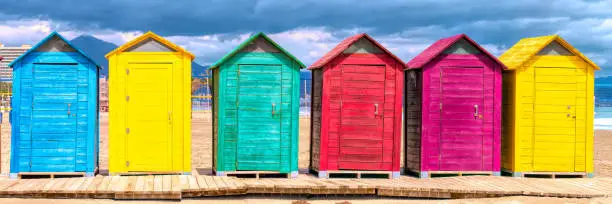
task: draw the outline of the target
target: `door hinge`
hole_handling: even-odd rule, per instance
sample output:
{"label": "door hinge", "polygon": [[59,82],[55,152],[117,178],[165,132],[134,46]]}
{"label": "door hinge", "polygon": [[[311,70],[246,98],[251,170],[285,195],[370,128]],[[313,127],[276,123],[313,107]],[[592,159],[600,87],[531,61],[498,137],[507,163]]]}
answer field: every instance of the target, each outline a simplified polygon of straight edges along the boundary
{"label": "door hinge", "polygon": [[130,96],[126,96],[126,101],[129,101],[130,100]]}
{"label": "door hinge", "polygon": [[442,110],[443,106],[443,104],[441,102],[439,105],[440,110]]}
{"label": "door hinge", "polygon": [[126,75],[129,75],[130,73],[129,69],[127,67],[126,69]]}
{"label": "door hinge", "polygon": [[129,167],[130,163],[129,161],[126,161],[126,167]]}
{"label": "door hinge", "polygon": [[130,128],[126,128],[126,133],[130,134],[128,133],[130,133]]}

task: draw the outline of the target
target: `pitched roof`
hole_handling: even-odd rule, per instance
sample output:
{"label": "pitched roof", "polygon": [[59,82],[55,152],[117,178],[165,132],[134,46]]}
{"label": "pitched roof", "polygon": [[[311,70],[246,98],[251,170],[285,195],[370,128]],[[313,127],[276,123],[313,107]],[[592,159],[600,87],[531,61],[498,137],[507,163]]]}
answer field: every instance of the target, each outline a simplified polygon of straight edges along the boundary
{"label": "pitched roof", "polygon": [[460,40],[464,39],[475,47],[480,51],[492,59],[499,64],[502,65],[503,69],[507,69],[503,63],[481,46],[466,35],[464,34],[459,34],[454,36],[446,38],[442,38],[431,45],[422,52],[407,63],[408,69],[414,69],[421,68],[440,54]]}
{"label": "pitched roof", "polygon": [[594,67],[595,70],[599,70],[601,68],[593,62],[572,46],[562,38],[558,35],[550,35],[548,36],[544,36],[528,38],[524,38],[522,39],[507,51],[501,55],[499,59],[511,70],[516,69],[522,66],[523,64],[534,56],[553,41],[556,41],[563,46],[563,47],[582,59],[589,64]]}
{"label": "pitched roof", "polygon": [[260,32],[254,35],[253,35],[235,48],[230,52],[217,61],[212,65],[208,69],[213,69],[218,67],[225,62],[230,59],[241,50],[260,37],[264,38],[264,39],[290,58],[298,63],[301,69],[302,68],[306,67],[303,63],[290,53],[283,48],[268,37],[262,32]]}
{"label": "pitched roof", "polygon": [[59,38],[72,48],[82,55],[97,67],[100,68],[100,65],[95,62],[92,58],[78,48],[71,44],[71,42],[67,40],[57,32],[53,31],[53,32],[49,34],[49,35],[39,42],[34,46],[14,60],[9,64],[9,67],[13,67],[14,65],[15,64],[21,60],[26,56],[38,49],[39,47],[43,45],[49,40],[56,36]]}
{"label": "pitched roof", "polygon": [[119,52],[123,52],[128,49],[138,44],[139,43],[148,39],[152,39],[155,40],[164,45],[185,54],[189,55],[192,60],[196,57],[191,53],[183,48],[175,44],[156,34],[150,31],[149,31],[144,34],[130,41],[110,52],[105,55],[106,58],[109,58],[110,56]]}
{"label": "pitched roof", "polygon": [[335,58],[341,54],[353,44],[362,38],[366,38],[368,40],[377,47],[382,50],[393,58],[403,66],[406,64],[398,57],[392,53],[379,43],[367,34],[366,33],[362,33],[352,36],[348,37],[341,42],[334,48],[316,61],[316,62],[309,66],[309,70],[320,68],[324,66]]}

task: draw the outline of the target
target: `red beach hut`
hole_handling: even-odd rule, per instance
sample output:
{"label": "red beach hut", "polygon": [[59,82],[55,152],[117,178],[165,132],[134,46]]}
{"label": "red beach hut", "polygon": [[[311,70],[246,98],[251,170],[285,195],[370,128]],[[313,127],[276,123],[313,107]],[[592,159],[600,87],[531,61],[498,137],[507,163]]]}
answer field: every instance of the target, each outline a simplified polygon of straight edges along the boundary
{"label": "red beach hut", "polygon": [[308,68],[312,71],[311,161],[310,169],[317,173],[319,177],[329,178],[329,175],[348,173],[360,175],[364,173],[379,174],[387,174],[391,177],[399,177],[400,163],[402,90],[403,86],[403,69],[407,67],[401,60],[366,34],[359,34],[346,39]]}
{"label": "red beach hut", "polygon": [[422,178],[426,178],[436,174],[484,174],[499,175],[500,171],[502,71],[506,67],[497,59],[463,33],[452,37],[441,39],[433,44],[409,62],[405,74],[405,150],[406,170],[418,174]]}

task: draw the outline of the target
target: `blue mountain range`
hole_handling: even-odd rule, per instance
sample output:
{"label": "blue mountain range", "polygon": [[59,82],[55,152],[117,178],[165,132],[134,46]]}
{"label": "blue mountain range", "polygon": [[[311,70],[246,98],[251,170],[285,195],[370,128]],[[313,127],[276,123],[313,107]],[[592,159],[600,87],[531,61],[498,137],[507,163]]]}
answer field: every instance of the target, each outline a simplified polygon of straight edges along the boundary
{"label": "blue mountain range", "polygon": [[[89,35],[82,35],[71,40],[71,43],[75,46],[80,49],[92,58],[96,62],[103,67],[100,71],[100,77],[104,77],[108,76],[108,61],[104,56],[109,52],[117,48],[118,46],[114,44],[97,38]],[[208,66],[203,66],[195,62],[192,62],[192,76],[196,77],[209,76],[205,73]]]}

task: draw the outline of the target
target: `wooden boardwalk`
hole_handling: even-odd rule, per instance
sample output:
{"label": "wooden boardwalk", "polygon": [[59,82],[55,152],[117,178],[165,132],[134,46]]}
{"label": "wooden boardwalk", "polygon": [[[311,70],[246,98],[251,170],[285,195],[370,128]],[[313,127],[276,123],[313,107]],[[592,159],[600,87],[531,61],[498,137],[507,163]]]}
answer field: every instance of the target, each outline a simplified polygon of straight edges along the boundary
{"label": "wooden boardwalk", "polygon": [[157,175],[153,176],[101,176],[85,178],[26,179],[18,180],[0,179],[0,197],[41,198],[95,198],[118,199],[170,199],[175,200],[187,198],[252,194],[281,195],[297,194],[304,195],[370,195],[404,197],[437,198],[473,198],[515,196],[523,195],[528,196],[567,197],[578,198],[607,197],[612,194],[612,178],[600,178],[584,179],[580,178],[564,179],[520,178],[483,176],[451,177],[427,179],[420,179],[403,176],[398,179],[319,179],[309,175],[299,175],[297,179],[272,178],[268,179],[245,179],[230,177],[200,176],[187,175]]}

